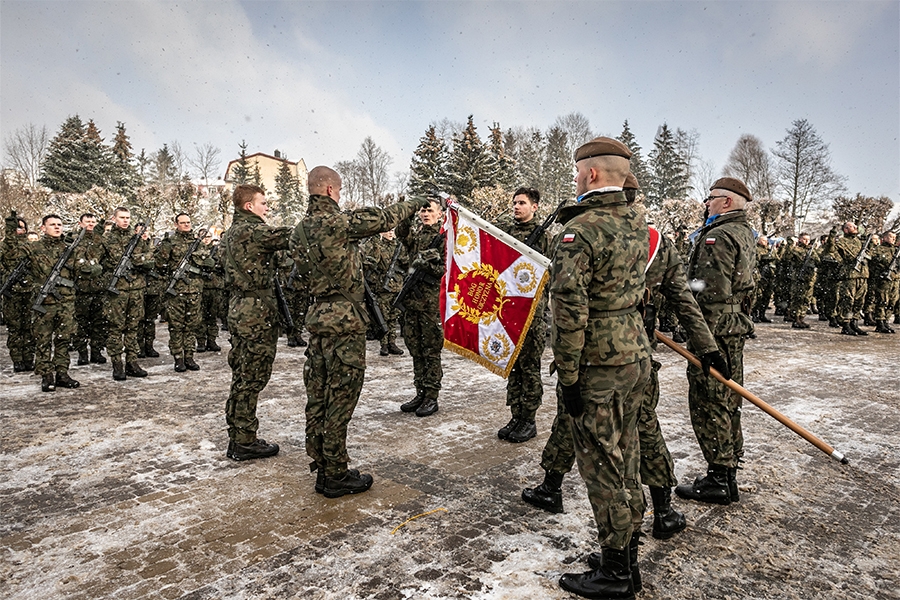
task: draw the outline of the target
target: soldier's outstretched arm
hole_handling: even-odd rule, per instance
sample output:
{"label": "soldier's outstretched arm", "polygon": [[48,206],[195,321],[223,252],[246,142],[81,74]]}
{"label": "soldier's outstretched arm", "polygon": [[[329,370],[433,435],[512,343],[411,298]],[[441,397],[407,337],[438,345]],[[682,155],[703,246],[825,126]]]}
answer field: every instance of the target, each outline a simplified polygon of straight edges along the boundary
{"label": "soldier's outstretched arm", "polygon": [[293,228],[289,227],[277,227],[266,225],[254,228],[251,237],[254,242],[264,249],[272,252],[288,249]]}
{"label": "soldier's outstretched arm", "polygon": [[351,239],[358,240],[395,228],[403,221],[417,212],[428,201],[410,200],[396,203],[385,208],[366,207],[352,211],[349,216],[349,228],[348,232]]}

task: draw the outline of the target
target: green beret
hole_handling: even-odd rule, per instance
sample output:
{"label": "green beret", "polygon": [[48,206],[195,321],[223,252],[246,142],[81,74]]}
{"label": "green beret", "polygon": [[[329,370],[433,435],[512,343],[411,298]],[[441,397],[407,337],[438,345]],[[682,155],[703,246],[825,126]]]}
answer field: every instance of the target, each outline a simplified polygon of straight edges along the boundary
{"label": "green beret", "polygon": [[712,184],[710,190],[717,189],[724,189],[737,194],[743,197],[748,201],[753,201],[752,197],[748,189],[744,183],[738,179],[730,177],[722,177]]}
{"label": "green beret", "polygon": [[633,173],[629,172],[627,176],[623,185],[623,189],[628,190],[640,190],[639,184],[636,178]]}
{"label": "green beret", "polygon": [[607,155],[618,156],[628,159],[632,157],[632,152],[623,144],[617,140],[606,137],[597,137],[578,148],[575,153],[575,162],[585,159],[594,157]]}

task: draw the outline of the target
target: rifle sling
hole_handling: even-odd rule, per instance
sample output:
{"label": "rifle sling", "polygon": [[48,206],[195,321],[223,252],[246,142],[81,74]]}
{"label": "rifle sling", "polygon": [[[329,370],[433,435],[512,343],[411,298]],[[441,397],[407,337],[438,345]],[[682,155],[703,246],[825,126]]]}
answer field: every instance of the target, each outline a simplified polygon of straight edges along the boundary
{"label": "rifle sling", "polygon": [[[354,299],[340,286],[335,282],[331,276],[320,267],[324,259],[320,249],[311,247],[308,241],[305,231],[304,225],[301,221],[297,227],[299,237],[307,253],[313,253],[314,249],[317,253],[316,259],[313,263],[312,268],[324,276],[330,285],[346,300],[351,303],[358,316],[364,323],[368,322],[365,313],[359,305],[359,301]],[[333,295],[318,296],[315,298],[316,302],[320,302],[327,298],[333,298]]]}

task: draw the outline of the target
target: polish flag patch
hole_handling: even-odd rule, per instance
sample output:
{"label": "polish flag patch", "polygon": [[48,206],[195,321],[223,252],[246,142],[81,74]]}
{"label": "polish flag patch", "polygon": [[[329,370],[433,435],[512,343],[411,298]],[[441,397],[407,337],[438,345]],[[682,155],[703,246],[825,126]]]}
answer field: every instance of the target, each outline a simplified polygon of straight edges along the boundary
{"label": "polish flag patch", "polygon": [[574,242],[575,238],[575,234],[571,233],[566,233],[568,234],[564,234],[561,241],[564,243]]}
{"label": "polish flag patch", "polygon": [[706,238],[705,241],[705,245],[714,245],[716,241],[716,238]]}

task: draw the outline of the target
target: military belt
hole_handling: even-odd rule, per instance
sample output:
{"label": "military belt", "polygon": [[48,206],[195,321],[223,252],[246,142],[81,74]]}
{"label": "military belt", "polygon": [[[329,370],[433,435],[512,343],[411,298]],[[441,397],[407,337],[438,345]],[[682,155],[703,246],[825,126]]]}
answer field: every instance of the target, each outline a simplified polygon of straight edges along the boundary
{"label": "military belt", "polygon": [[707,304],[705,308],[709,311],[718,310],[721,312],[726,314],[731,313],[742,313],[741,304],[715,303],[710,303],[712,304]]}
{"label": "military belt", "polygon": [[239,297],[253,297],[255,298],[270,297],[274,296],[274,292],[272,288],[260,288],[262,289],[244,290],[234,290],[233,294]]}
{"label": "military belt", "polygon": [[639,309],[635,306],[625,308],[616,310],[598,310],[591,308],[589,310],[589,316],[593,318],[606,317],[613,317],[626,315],[635,312]]}
{"label": "military belt", "polygon": [[344,301],[349,300],[353,302],[361,302],[365,299],[362,294],[357,295],[349,294],[345,295],[340,293],[327,294],[329,295],[316,296],[312,299],[313,303],[318,303]]}

